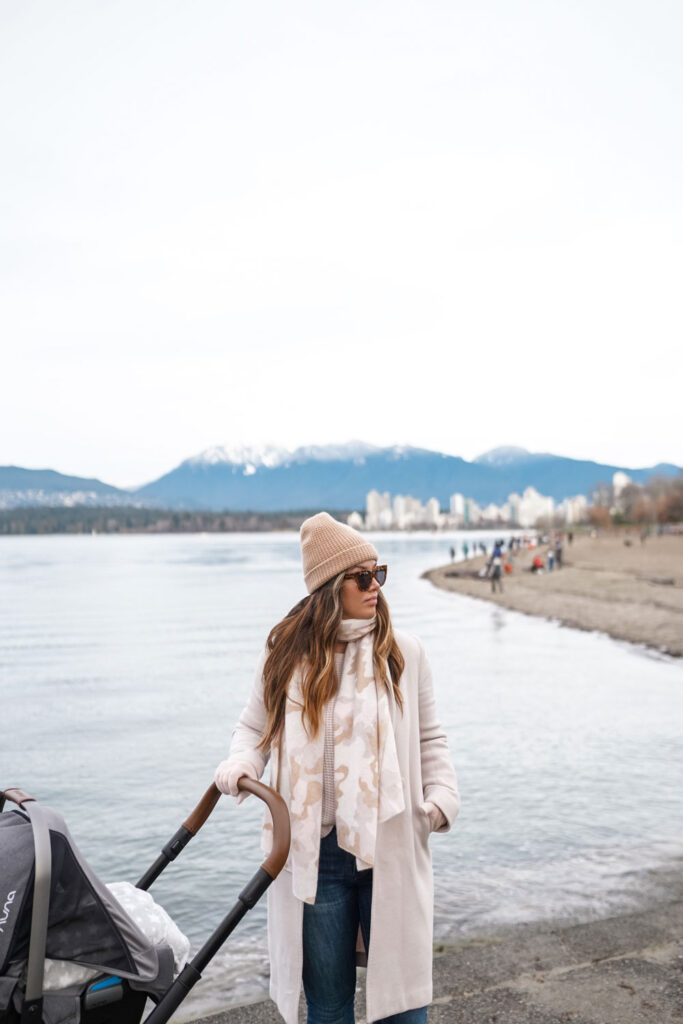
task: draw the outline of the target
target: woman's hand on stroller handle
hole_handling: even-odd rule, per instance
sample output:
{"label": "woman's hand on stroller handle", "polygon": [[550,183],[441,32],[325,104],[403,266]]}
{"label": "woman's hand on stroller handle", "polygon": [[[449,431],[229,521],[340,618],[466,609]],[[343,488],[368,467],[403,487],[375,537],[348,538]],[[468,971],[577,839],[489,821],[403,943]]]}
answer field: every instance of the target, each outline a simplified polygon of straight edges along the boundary
{"label": "woman's hand on stroller handle", "polygon": [[253,766],[245,761],[236,761],[228,759],[219,764],[215,773],[215,784],[222,794],[238,797],[238,803],[247,797],[246,791],[240,794],[239,780],[245,776],[257,782],[257,775]]}

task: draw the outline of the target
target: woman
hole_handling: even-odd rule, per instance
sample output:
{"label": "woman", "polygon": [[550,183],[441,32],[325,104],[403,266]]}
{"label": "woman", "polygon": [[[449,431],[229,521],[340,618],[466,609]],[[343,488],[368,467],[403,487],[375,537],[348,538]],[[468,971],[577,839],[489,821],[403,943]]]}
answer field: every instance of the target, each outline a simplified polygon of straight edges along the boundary
{"label": "woman", "polygon": [[[308,1024],[353,1024],[357,937],[367,951],[366,1009],[368,1021],[423,1024],[432,994],[432,936],[433,890],[428,838],[430,831],[447,832],[460,807],[457,785],[444,734],[436,719],[430,671],[419,639],[393,631],[388,608],[380,590],[386,578],[386,566],[377,566],[377,551],[362,535],[323,512],[305,521],[300,530],[304,578],[309,593],[270,633],[252,692],[234,731],[229,757],[216,769],[216,784],[222,792],[236,795],[240,776],[260,777],[270,755],[272,784],[289,805],[293,843],[287,865],[268,891],[268,927],[272,996],[287,1024],[296,1024],[302,981],[308,1009]],[[267,851],[270,825],[265,824],[264,847]]]}

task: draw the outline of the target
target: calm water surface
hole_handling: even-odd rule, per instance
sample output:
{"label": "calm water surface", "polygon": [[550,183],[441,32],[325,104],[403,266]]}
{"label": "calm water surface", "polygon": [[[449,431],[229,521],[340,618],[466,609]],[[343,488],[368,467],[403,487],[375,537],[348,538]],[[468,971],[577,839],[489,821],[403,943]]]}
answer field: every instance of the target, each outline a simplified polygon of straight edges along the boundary
{"label": "calm water surface", "polygon": [[[666,899],[672,873],[683,864],[683,665],[597,634],[579,632],[434,588],[419,578],[423,571],[447,560],[449,546],[463,535],[380,534],[372,538],[391,570],[385,590],[396,626],[421,635],[434,671],[437,706],[448,734],[462,794],[462,810],[451,833],[431,839],[436,878],[436,936],[448,940],[518,922],[556,918],[581,921]],[[292,534],[247,535],[19,537],[0,540],[0,684],[2,695],[1,787],[17,783],[63,813],[83,853],[104,881],[136,880],[201,796],[229,745],[230,733],[251,685],[255,664],[269,629],[303,594],[297,536]],[[195,841],[155,884],[154,893],[196,945],[209,933],[259,864],[260,805],[252,798],[239,808],[226,797]],[[210,1010],[266,992],[265,899],[242,923],[182,1010]]]}

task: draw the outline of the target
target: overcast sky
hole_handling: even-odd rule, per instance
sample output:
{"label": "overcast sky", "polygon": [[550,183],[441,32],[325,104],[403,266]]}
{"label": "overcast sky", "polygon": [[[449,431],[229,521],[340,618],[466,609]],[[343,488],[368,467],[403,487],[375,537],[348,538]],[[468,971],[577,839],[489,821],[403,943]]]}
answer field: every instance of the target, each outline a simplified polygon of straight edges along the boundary
{"label": "overcast sky", "polygon": [[8,0],[0,8],[0,327],[2,339],[0,463],[54,469],[126,486],[151,480],[204,448],[221,443],[321,444],[358,438],[379,444],[408,443],[470,457],[504,443],[629,466],[681,462],[683,87],[683,7],[679,1],[565,0],[286,1]]}

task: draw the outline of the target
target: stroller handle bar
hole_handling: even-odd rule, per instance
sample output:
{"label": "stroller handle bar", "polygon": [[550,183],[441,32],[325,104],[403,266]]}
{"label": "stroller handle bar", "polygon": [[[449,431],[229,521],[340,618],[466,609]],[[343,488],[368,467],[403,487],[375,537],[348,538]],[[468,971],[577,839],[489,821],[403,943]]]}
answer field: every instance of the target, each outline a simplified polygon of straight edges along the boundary
{"label": "stroller handle bar", "polygon": [[[238,790],[254,794],[268,806],[273,821],[273,844],[272,851],[262,866],[272,879],[276,878],[287,860],[290,846],[290,823],[288,810],[282,797],[270,787],[243,775],[238,782]],[[213,782],[183,824],[183,826],[193,837],[206,821],[215,807],[221,795],[221,793]]]}
{"label": "stroller handle bar", "polygon": [[[243,775],[238,782],[239,790],[251,793],[263,801],[268,807],[272,818],[273,828],[273,840],[272,851],[261,866],[272,879],[276,878],[284,866],[288,856],[290,847],[290,826],[289,813],[282,797],[270,787]],[[183,824],[182,828],[186,834],[182,846],[199,831],[214,809],[222,794],[213,782]],[[18,787],[11,787],[0,792],[0,812],[6,801],[11,801],[23,809],[26,802],[36,802],[34,798]],[[146,889],[152,879],[145,884],[139,886]]]}
{"label": "stroller handle bar", "polygon": [[[272,820],[273,835],[272,850],[261,866],[272,882],[283,868],[289,854],[290,842],[290,824],[289,813],[282,797],[270,787],[254,780],[247,776],[242,776],[238,782],[238,789],[254,794],[268,806]],[[147,891],[169,863],[175,859],[199,831],[213,811],[221,795],[216,785],[212,783],[193,810],[171,838],[163,847],[161,853],[135,885],[139,888]]]}
{"label": "stroller handle bar", "polygon": [[24,803],[29,802],[35,802],[35,798],[31,796],[21,789],[17,787],[12,787],[0,792],[0,811],[2,811],[5,801],[10,801],[23,808]]}

